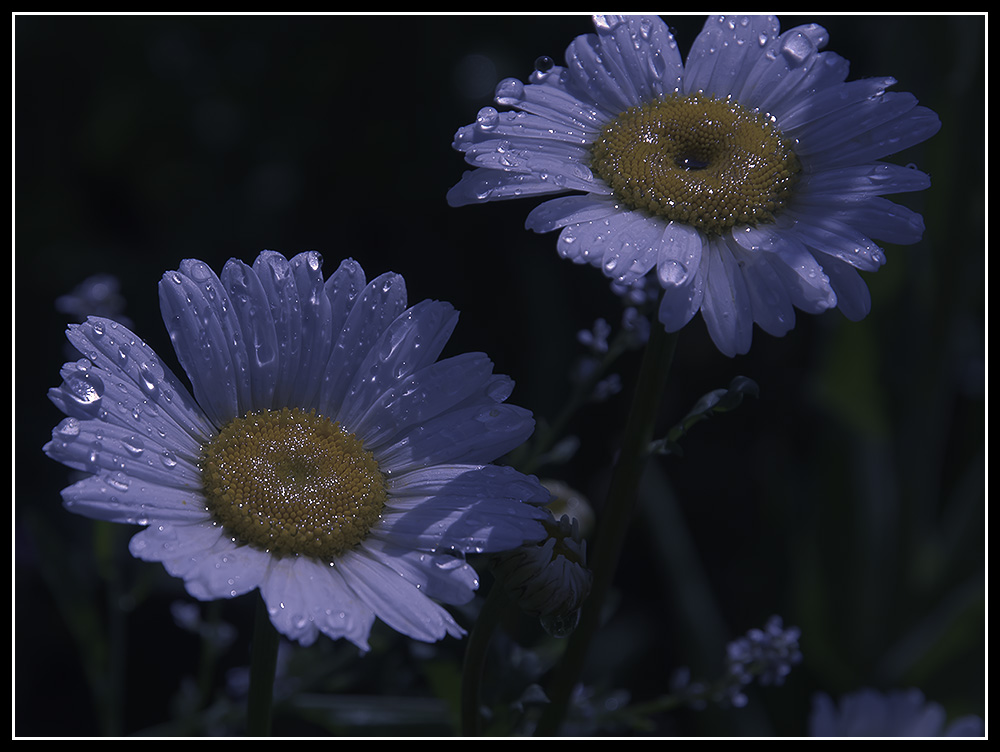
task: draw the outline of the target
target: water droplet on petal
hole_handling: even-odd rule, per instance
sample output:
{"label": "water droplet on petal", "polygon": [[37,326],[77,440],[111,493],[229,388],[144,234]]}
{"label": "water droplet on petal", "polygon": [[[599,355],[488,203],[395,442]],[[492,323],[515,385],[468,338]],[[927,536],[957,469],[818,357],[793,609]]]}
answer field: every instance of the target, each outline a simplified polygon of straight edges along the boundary
{"label": "water droplet on petal", "polygon": [[71,417],[67,417],[60,422],[54,429],[53,435],[64,440],[71,440],[79,436],[80,432],[80,423],[78,419]]}
{"label": "water droplet on petal", "polygon": [[791,67],[795,67],[800,66],[815,50],[813,43],[807,36],[801,33],[796,33],[788,36],[783,42],[781,46],[781,52]]}
{"label": "water droplet on petal", "polygon": [[479,131],[490,131],[494,129],[498,123],[499,119],[499,113],[495,108],[488,106],[479,110],[476,120],[476,126]]}
{"label": "water droplet on petal", "polygon": [[524,84],[519,80],[515,78],[506,78],[499,83],[495,90],[495,101],[500,104],[505,105],[516,105],[523,99],[524,93]]}
{"label": "water droplet on petal", "polygon": [[67,376],[63,385],[64,389],[77,404],[89,412],[95,412],[99,409],[104,390],[104,385],[100,377],[89,371],[80,370]]}
{"label": "water droplet on petal", "polygon": [[133,456],[138,456],[142,454],[145,448],[143,440],[139,437],[134,435],[122,440],[122,444],[126,451]]}

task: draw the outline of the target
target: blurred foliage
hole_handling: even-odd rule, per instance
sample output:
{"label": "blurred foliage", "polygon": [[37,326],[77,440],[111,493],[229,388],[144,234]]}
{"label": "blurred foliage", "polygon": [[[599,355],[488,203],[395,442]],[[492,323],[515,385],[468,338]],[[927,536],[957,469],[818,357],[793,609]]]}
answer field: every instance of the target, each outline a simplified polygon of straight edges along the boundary
{"label": "blurred foliage", "polygon": [[[175,362],[157,310],[155,284],[184,257],[199,257],[219,269],[231,255],[250,260],[262,249],[323,252],[329,274],[341,257],[354,256],[371,276],[392,269],[406,276],[411,300],[446,299],[463,312],[451,351],[483,350],[518,383],[512,399],[544,420],[558,414],[579,349],[574,335],[600,317],[616,322],[619,304],[597,272],[558,259],[553,238],[522,229],[531,201],[448,209],[443,196],[465,168],[450,139],[490,99],[494,83],[506,76],[526,77],[539,54],[558,59],[573,36],[591,30],[586,16],[18,16],[14,17],[14,439],[14,734],[27,736],[236,734],[241,732],[252,599],[197,605],[197,620],[173,618],[192,599],[158,567],[135,561],[127,553],[128,529],[68,515],[58,501],[69,475],[40,452],[60,414],[44,398],[66,356],[57,299],[93,272],[116,274],[135,330],[169,362]],[[715,351],[698,319],[683,331],[664,402],[663,431],[681,421],[700,396],[741,374],[759,385],[759,396],[685,434],[683,456],[654,457],[647,473],[639,518],[629,538],[609,618],[594,647],[572,729],[581,733],[628,732],[614,724],[614,708],[660,694],[677,665],[717,676],[726,642],[777,613],[802,630],[803,660],[782,688],[760,689],[742,710],[685,711],[653,719],[656,734],[804,734],[812,692],[916,686],[954,715],[985,712],[985,17],[908,15],[782,18],[782,28],[815,21],[830,30],[830,48],[852,61],[852,78],[891,74],[945,123],[932,141],[892,158],[930,173],[931,190],[895,200],[923,213],[928,231],[920,245],[887,249],[888,265],[868,278],[874,309],[864,322],[850,324],[838,312],[800,319],[795,330],[779,340],[757,332],[750,355],[730,360]],[[281,648],[274,731],[278,734],[447,735],[455,731],[463,643],[414,644],[378,626],[367,657],[339,641]],[[532,621],[513,615],[494,641],[483,687],[493,730],[522,728],[539,699],[534,689],[563,647]],[[569,484],[599,508],[637,360],[627,354],[617,364],[627,389],[603,403],[588,406],[568,427],[582,442],[574,457],[538,472]],[[704,18],[681,15],[667,18],[686,50]],[[468,628],[478,600],[457,617]]]}

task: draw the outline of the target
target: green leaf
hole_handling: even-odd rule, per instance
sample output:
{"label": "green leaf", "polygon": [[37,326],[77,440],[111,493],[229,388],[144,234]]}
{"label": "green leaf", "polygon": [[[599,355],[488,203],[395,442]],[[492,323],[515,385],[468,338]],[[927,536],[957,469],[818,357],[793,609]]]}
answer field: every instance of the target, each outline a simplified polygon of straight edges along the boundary
{"label": "green leaf", "polygon": [[682,455],[682,451],[679,442],[680,438],[688,432],[693,425],[716,414],[731,411],[741,404],[745,395],[757,397],[759,393],[758,385],[748,377],[737,376],[730,383],[729,387],[714,390],[702,396],[684,418],[672,428],[664,438],[650,443],[650,453]]}

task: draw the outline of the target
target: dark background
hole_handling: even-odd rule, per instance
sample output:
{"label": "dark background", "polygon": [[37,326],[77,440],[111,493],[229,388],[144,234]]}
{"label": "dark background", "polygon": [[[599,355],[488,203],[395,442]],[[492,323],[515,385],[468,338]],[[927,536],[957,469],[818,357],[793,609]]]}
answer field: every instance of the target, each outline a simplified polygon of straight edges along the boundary
{"label": "dark background", "polygon": [[[483,350],[518,383],[511,401],[551,418],[562,404],[579,346],[574,335],[602,315],[617,324],[619,305],[599,273],[557,258],[554,235],[536,235],[522,229],[533,199],[452,210],[443,196],[466,167],[450,144],[456,128],[472,121],[502,77],[526,78],[539,54],[557,59],[574,36],[593,30],[587,16],[20,16],[14,18],[13,434],[13,733],[22,736],[237,733],[238,690],[221,690],[246,664],[248,598],[202,608],[203,617],[236,626],[239,637],[216,655],[171,619],[171,603],[190,600],[159,566],[133,561],[126,551],[131,530],[70,515],[59,504],[69,474],[40,451],[61,416],[44,395],[58,380],[68,319],[53,303],[93,272],[116,274],[134,330],[169,362],[176,363],[158,312],[155,284],[185,257],[204,259],[217,270],[233,255],[249,262],[263,249],[322,252],[329,274],[345,256],[355,257],[371,277],[389,269],[404,274],[412,303],[427,297],[449,300],[463,314],[448,351]],[[750,355],[728,360],[713,348],[699,317],[683,330],[661,420],[665,431],[700,395],[742,374],[759,383],[760,397],[695,428],[684,442],[684,456],[657,459],[621,567],[613,615],[584,678],[599,692],[626,688],[636,702],[660,694],[678,664],[710,679],[721,665],[724,643],[777,613],[801,628],[804,659],[784,688],[755,691],[743,711],[678,713],[656,720],[660,734],[803,734],[812,692],[917,686],[954,715],[985,712],[985,473],[984,16],[836,16],[782,19],[782,28],[815,21],[830,30],[830,48],[852,61],[851,78],[888,74],[940,115],[944,128],[929,142],[890,159],[930,173],[931,190],[895,199],[923,213],[928,230],[920,245],[887,248],[888,264],[869,280],[874,310],[864,322],[848,323],[839,312],[801,317],[794,331],[779,340],[757,331]],[[452,696],[460,647],[451,642],[428,651],[378,629],[366,659],[328,639],[291,655],[289,686],[313,699],[279,707],[278,733],[451,733],[436,698]],[[571,427],[583,444],[574,460],[543,473],[570,483],[598,506],[627,405],[627,392],[586,411]],[[402,712],[374,726],[329,698],[358,696],[372,707],[392,696],[433,704],[420,725]],[[705,20],[701,16],[667,17],[685,53]],[[522,623],[514,636],[527,647],[559,648]],[[633,353],[618,368],[627,387],[638,362]]]}

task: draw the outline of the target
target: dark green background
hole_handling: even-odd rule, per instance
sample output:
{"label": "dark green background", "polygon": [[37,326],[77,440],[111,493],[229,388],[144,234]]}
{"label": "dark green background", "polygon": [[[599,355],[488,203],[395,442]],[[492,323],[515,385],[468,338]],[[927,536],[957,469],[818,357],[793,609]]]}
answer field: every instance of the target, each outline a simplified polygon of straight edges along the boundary
{"label": "dark green background", "polygon": [[[549,418],[560,406],[578,347],[574,334],[601,315],[617,322],[618,305],[598,272],[557,258],[554,235],[535,235],[522,229],[533,200],[450,209],[443,198],[465,167],[450,138],[491,100],[493,85],[504,76],[526,78],[539,54],[557,59],[574,36],[592,30],[588,16],[404,17],[19,16],[14,19],[14,398],[13,592],[15,735],[234,732],[228,720],[186,724],[181,698],[203,664],[199,642],[173,624],[168,608],[184,591],[157,566],[130,559],[127,529],[69,515],[59,505],[67,471],[40,453],[60,415],[44,395],[57,382],[67,320],[53,302],[95,271],[117,274],[136,331],[169,362],[175,361],[157,309],[156,282],[185,257],[202,258],[218,270],[233,255],[250,262],[261,249],[323,252],[327,273],[351,255],[373,276],[390,269],[405,275],[412,302],[428,297],[450,300],[463,314],[448,352],[483,350],[518,383],[511,401]],[[801,319],[792,334],[777,340],[757,331],[750,355],[729,360],[712,348],[699,317],[683,331],[664,406],[664,431],[702,394],[741,374],[760,384],[760,398],[694,429],[684,442],[685,456],[657,460],[622,566],[615,611],[584,678],[601,689],[627,688],[638,701],[662,692],[672,668],[686,663],[708,678],[718,667],[724,643],[777,613],[802,628],[803,661],[784,688],[754,692],[744,711],[675,714],[658,721],[660,734],[802,734],[812,692],[918,686],[954,714],[985,712],[985,249],[984,16],[834,16],[782,19],[782,28],[818,21],[832,34],[829,48],[852,60],[851,78],[888,74],[940,115],[944,127],[930,142],[891,159],[916,165],[933,177],[930,191],[897,199],[924,214],[928,231],[920,245],[887,248],[888,264],[869,281],[874,311],[863,323],[849,323],[837,312]],[[302,684],[319,695],[450,697],[460,644],[425,652],[376,629],[374,654],[360,660],[343,644],[323,640],[298,660],[337,668]],[[584,444],[576,460],[547,473],[572,483],[598,505],[627,404],[625,394],[589,410],[572,426]],[[354,726],[282,705],[275,725],[278,733],[450,733],[447,724]],[[225,670],[247,664],[244,632],[208,678],[221,687]],[[668,17],[685,52],[704,23],[700,15]],[[212,607],[243,631],[250,598]],[[529,647],[543,636],[522,623],[517,637]],[[627,386],[637,363],[633,355],[619,369]],[[469,55],[490,61],[477,79]],[[678,566],[685,540],[697,555]],[[679,508],[686,530],[663,513]],[[693,595],[677,584],[705,583]]]}

